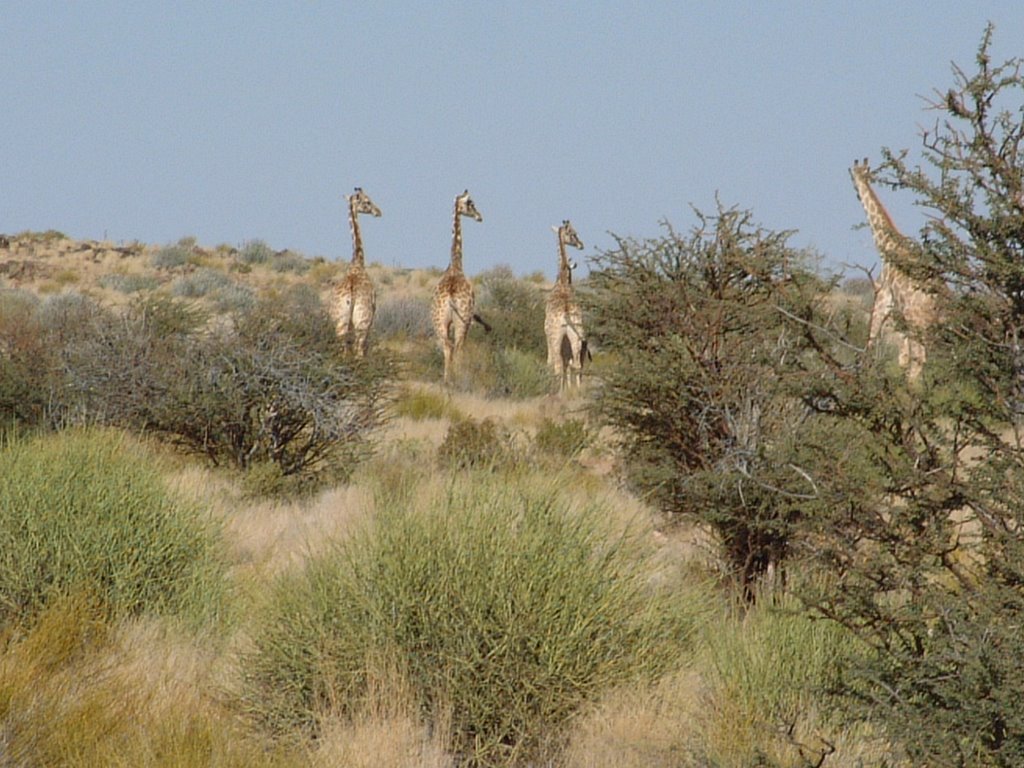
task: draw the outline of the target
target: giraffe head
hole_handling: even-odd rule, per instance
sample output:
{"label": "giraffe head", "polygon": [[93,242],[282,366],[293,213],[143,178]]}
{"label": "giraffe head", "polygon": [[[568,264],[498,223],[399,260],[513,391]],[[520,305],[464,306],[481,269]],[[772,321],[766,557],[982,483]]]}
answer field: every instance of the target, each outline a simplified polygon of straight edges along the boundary
{"label": "giraffe head", "polygon": [[562,225],[556,230],[558,234],[560,242],[578,249],[582,250],[585,246],[569,220],[563,220]]}
{"label": "giraffe head", "polygon": [[866,157],[860,162],[854,162],[850,172],[858,198],[864,209],[877,247],[883,258],[895,251],[904,250],[908,247],[908,241],[899,231],[888,212],[877,196],[871,185],[873,174]]}
{"label": "giraffe head", "polygon": [[868,159],[866,158],[859,162],[855,160],[852,167],[849,172],[854,184],[858,198],[862,204],[866,204],[866,191],[870,188],[870,184],[872,177],[872,172],[869,165]]}
{"label": "giraffe head", "polygon": [[478,211],[473,201],[469,196],[468,189],[455,198],[455,212],[456,216],[468,216],[478,222],[482,222],[482,216]]}
{"label": "giraffe head", "polygon": [[560,258],[559,269],[559,282],[572,283],[572,272],[577,266],[576,262],[567,257],[565,245],[569,245],[578,249],[583,249],[584,245],[582,241],[569,220],[563,220],[562,225],[558,227],[551,227],[558,237]]}
{"label": "giraffe head", "polygon": [[356,187],[352,196],[345,196],[354,214],[368,214],[377,217],[381,217],[381,211],[364,191],[361,187]]}

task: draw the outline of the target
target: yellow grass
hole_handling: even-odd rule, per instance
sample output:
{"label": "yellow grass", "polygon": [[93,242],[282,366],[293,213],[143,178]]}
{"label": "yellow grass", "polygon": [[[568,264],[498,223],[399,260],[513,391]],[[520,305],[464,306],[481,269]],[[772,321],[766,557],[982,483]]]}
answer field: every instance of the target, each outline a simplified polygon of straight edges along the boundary
{"label": "yellow grass", "polygon": [[[0,640],[0,762],[6,765],[290,767],[350,766],[448,768],[454,764],[443,743],[444,725],[427,732],[400,681],[385,675],[366,709],[346,718],[331,710],[322,714],[323,736],[316,744],[270,744],[242,720],[234,703],[243,676],[238,663],[255,610],[222,629],[224,637],[195,637],[170,622],[147,619],[106,627],[91,608],[86,595],[54,607],[36,626]],[[488,398],[473,392],[446,393],[436,382],[406,382],[407,387],[445,399],[450,407],[443,418],[394,418],[382,434],[377,456],[356,470],[351,482],[302,501],[276,502],[247,500],[233,476],[176,458],[166,464],[170,481],[181,498],[205,506],[223,525],[242,604],[253,607],[276,575],[298,568],[330,542],[345,537],[357,522],[373,514],[373,485],[411,470],[433,478],[418,487],[424,493],[441,493],[445,480],[437,469],[436,454],[455,416],[491,420],[528,440],[545,420],[580,417],[584,398],[548,396],[519,401]],[[572,724],[560,764],[569,768],[659,768],[663,766],[746,765],[757,748],[784,765],[801,765],[797,742],[813,749],[825,730],[816,711],[805,712],[790,739],[769,728],[739,700],[714,687],[706,658],[697,658],[652,686],[614,690]],[[692,584],[713,576],[718,565],[711,537],[697,529],[658,529],[658,515],[619,484],[612,435],[602,431],[593,446],[564,469],[561,492],[576,504],[601,497],[620,528],[643,526],[657,557],[652,577],[659,586]],[[123,304],[128,297],[95,285],[102,274],[149,272],[153,248],[131,257],[104,251],[97,257],[40,246],[35,255],[19,252],[16,258],[34,257],[43,268],[35,281],[17,282],[0,276],[0,288],[20,287],[36,291],[69,283],[109,304]],[[231,277],[255,289],[306,281],[328,298],[331,281],[344,272],[344,264],[323,261],[304,276],[277,273],[258,265]],[[830,768],[878,764],[883,754],[877,734],[840,729],[833,737],[837,752],[824,763]],[[381,296],[429,295],[440,271],[393,269],[372,263],[370,268]],[[223,249],[202,256],[212,266],[228,270],[233,258]],[[719,615],[714,621],[736,621]]]}

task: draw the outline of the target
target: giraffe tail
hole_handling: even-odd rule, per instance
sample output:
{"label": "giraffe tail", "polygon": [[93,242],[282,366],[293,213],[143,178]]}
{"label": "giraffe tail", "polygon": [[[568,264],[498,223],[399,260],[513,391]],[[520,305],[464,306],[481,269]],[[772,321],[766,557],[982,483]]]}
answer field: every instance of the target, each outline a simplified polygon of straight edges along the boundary
{"label": "giraffe tail", "polygon": [[479,314],[473,314],[473,320],[477,322],[483,326],[485,332],[490,333],[493,327],[485,321]]}

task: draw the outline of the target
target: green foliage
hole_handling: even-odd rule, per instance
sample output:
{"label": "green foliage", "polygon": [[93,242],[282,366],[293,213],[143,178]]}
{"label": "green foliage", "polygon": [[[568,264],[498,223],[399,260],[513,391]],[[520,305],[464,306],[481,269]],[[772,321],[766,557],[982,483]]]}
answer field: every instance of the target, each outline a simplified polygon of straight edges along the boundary
{"label": "green foliage", "polygon": [[448,398],[441,394],[425,390],[405,391],[394,403],[393,411],[396,416],[410,418],[417,421],[428,419],[438,419],[452,417],[458,418],[456,410]]}
{"label": "green foliage", "polygon": [[498,267],[479,276],[476,283],[480,286],[479,309],[494,328],[488,339],[494,347],[504,349],[512,348],[537,355],[543,360],[546,355],[546,340],[543,333],[544,295],[535,284],[518,279],[508,267]]}
{"label": "green foliage", "polygon": [[156,268],[169,270],[179,268],[195,263],[196,257],[196,241],[194,237],[181,238],[177,243],[164,246],[158,249],[150,258],[151,265]]}
{"label": "green foliage", "polygon": [[543,359],[539,358],[535,353],[523,351],[515,347],[502,349],[493,347],[490,357],[491,369],[493,373],[493,381],[488,392],[489,396],[513,399],[522,399],[542,396],[551,392],[552,384],[552,376]]}
{"label": "green foliage", "polygon": [[720,206],[713,217],[697,212],[698,223],[687,237],[666,226],[666,236],[646,241],[620,240],[617,249],[595,258],[588,290],[579,296],[590,315],[590,335],[617,357],[617,365],[606,372],[597,402],[598,412],[624,436],[632,482],[672,515],[689,514],[714,527],[736,576],[746,589],[772,564],[784,561],[807,502],[814,497],[814,481],[796,458],[801,432],[815,423],[798,398],[824,368],[808,353],[816,344],[801,319],[815,320],[828,287],[804,266],[801,256],[786,245],[788,234],[766,231],[752,224],[750,213]]}
{"label": "green foliage", "polygon": [[239,258],[243,264],[254,265],[265,265],[270,264],[273,260],[275,253],[264,241],[257,239],[247,241],[243,244],[239,254]]}
{"label": "green foliage", "polygon": [[694,626],[694,606],[648,587],[648,570],[636,535],[616,533],[605,524],[609,512],[595,505],[573,512],[560,502],[553,484],[509,480],[476,473],[453,482],[447,491],[414,505],[409,500],[424,494],[386,492],[377,502],[377,519],[311,565],[305,574],[280,581],[255,640],[257,652],[247,661],[248,702],[255,716],[274,729],[315,728],[318,714],[329,708],[356,712],[383,668],[396,669],[435,728],[449,724],[452,749],[469,765],[524,763],[562,739],[568,718],[615,685],[655,678],[687,651]]}
{"label": "green foliage", "polygon": [[99,277],[98,284],[102,287],[128,294],[154,290],[160,283],[159,279],[153,275],[109,273]]}
{"label": "green foliage", "polygon": [[[706,706],[701,714],[703,742],[699,750],[704,765],[828,765],[828,761],[816,762],[830,753],[827,743],[816,749],[811,760],[811,745],[798,743],[803,729],[812,728],[827,738],[845,724],[839,715],[830,720],[827,704],[845,666],[862,651],[851,633],[831,623],[809,618],[795,600],[784,600],[775,604],[768,600],[733,620],[710,622],[706,627],[705,652],[708,664]],[[797,760],[797,746],[804,760]]]}
{"label": "green foliage", "polygon": [[342,357],[332,324],[315,291],[298,286],[238,309],[227,323],[208,329],[206,315],[195,306],[156,293],[137,299],[119,313],[104,310],[90,300],[70,293],[42,302],[12,294],[0,295],[0,342],[10,353],[0,357],[0,415],[6,423],[32,425],[105,424],[153,431],[217,463],[227,462],[243,469],[269,462],[288,480],[280,485],[293,491],[315,482],[342,479],[370,449],[369,436],[383,420],[394,363],[382,352],[365,361]]}
{"label": "green foliage", "polygon": [[234,281],[221,271],[208,268],[202,268],[191,274],[177,278],[171,286],[171,292],[176,296],[187,298],[197,298],[206,296],[234,285]]}
{"label": "green foliage", "polygon": [[396,340],[417,340],[430,338],[433,332],[430,319],[429,299],[419,297],[401,297],[399,298],[386,298],[379,303],[374,320],[374,331],[382,338]]}
{"label": "green foliage", "polygon": [[545,419],[538,428],[534,441],[534,448],[542,454],[564,459],[571,459],[577,457],[592,440],[585,422],[580,419],[570,418],[562,420]]}
{"label": "green foliage", "polygon": [[[897,265],[938,295],[945,317],[923,334],[929,357],[921,381],[908,388],[900,376],[866,367],[856,376],[836,377],[818,397],[838,435],[822,454],[822,491],[836,498],[817,515],[813,552],[821,563],[842,576],[828,588],[804,596],[818,612],[854,630],[875,651],[843,679],[842,692],[856,713],[879,721],[913,764],[1014,766],[1024,764],[1024,722],[1018,696],[1024,685],[1024,640],[1019,628],[1024,617],[1024,436],[1021,404],[1024,400],[1024,218],[1019,191],[1024,187],[1024,77],[1020,58],[994,66],[989,53],[991,27],[980,45],[973,75],[957,67],[951,88],[938,90],[934,108],[944,114],[924,136],[924,158],[937,177],[886,150],[879,180],[912,192],[929,215],[921,235]],[[852,463],[873,469],[870,482],[855,483],[840,442],[862,446]]]}
{"label": "green foliage", "polygon": [[220,603],[225,568],[219,546],[219,534],[198,511],[184,506],[170,495],[142,447],[115,433],[100,431],[71,432],[12,444],[0,452],[0,620],[1,625],[35,616],[55,598],[85,592],[94,595],[113,617],[152,612],[181,612],[193,619],[215,614]]}
{"label": "green foliage", "polygon": [[349,468],[370,452],[369,436],[383,421],[389,381],[393,374],[391,361],[381,353],[363,361],[341,356],[330,319],[313,292],[301,289],[261,300],[252,310],[236,315],[232,331],[207,335],[193,341],[187,369],[177,371],[174,380],[163,379],[164,398],[144,413],[149,424],[189,449],[204,454],[217,463],[226,461],[244,469],[264,461],[278,465],[283,476],[324,474],[335,477],[338,468]]}
{"label": "green foliage", "polygon": [[514,466],[519,458],[512,441],[512,436],[492,419],[474,420],[470,418],[456,419],[451,425],[438,451],[438,460],[441,466],[450,469],[487,468],[507,467]]}

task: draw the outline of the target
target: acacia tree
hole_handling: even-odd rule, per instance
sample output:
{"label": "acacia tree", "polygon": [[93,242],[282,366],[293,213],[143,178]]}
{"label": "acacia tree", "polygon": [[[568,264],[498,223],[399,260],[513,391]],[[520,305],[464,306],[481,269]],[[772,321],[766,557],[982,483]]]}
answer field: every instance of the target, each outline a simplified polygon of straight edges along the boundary
{"label": "acacia tree", "polygon": [[807,596],[816,611],[850,627],[872,651],[851,668],[841,692],[881,723],[915,763],[933,765],[1024,765],[1024,713],[1018,703],[1024,684],[1024,449],[1021,432],[1024,397],[1024,84],[1020,58],[992,65],[992,27],[985,31],[971,75],[954,65],[952,86],[936,93],[931,106],[940,116],[922,136],[923,165],[910,166],[906,153],[885,152],[878,179],[913,195],[930,216],[903,269],[940,287],[944,319],[924,335],[929,357],[922,387],[904,388],[898,381],[864,372],[846,379],[837,372],[820,397],[838,428],[857,436],[858,464],[875,476],[865,488],[832,484],[845,476],[837,445],[825,446],[821,475],[836,501],[814,520],[818,535],[803,539],[832,576],[824,590]]}
{"label": "acacia tree", "polygon": [[820,372],[821,364],[811,352],[818,339],[803,332],[804,320],[824,315],[827,285],[810,270],[807,257],[787,246],[788,232],[770,232],[754,224],[750,212],[719,205],[714,216],[696,212],[698,222],[687,236],[666,225],[664,237],[645,240],[619,239],[617,248],[594,258],[587,292],[582,295],[592,335],[615,363],[607,367],[596,403],[597,410],[623,437],[632,483],[673,517],[685,516],[709,525],[718,535],[730,566],[749,598],[755,580],[787,557],[795,529],[820,497],[801,435],[814,431],[819,416],[797,397]]}

